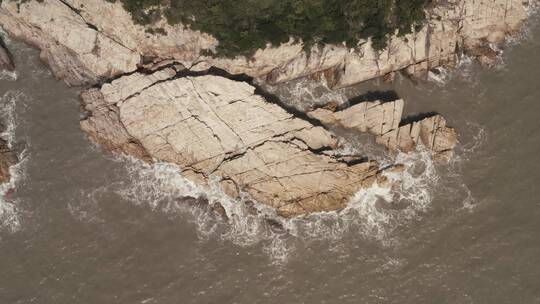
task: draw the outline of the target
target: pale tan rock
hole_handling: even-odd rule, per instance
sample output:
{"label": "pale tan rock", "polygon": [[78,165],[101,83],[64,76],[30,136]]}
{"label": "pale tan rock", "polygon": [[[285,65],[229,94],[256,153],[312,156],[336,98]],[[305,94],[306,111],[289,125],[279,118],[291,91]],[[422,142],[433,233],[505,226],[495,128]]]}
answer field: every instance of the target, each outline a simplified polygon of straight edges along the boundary
{"label": "pale tan rock", "polygon": [[415,150],[417,146],[421,144],[431,151],[438,158],[443,159],[447,159],[452,156],[452,152],[457,142],[457,135],[455,130],[446,125],[446,121],[441,115],[434,115],[412,123],[400,126],[404,105],[404,101],[400,99],[390,102],[384,102],[376,101],[359,103],[341,111],[333,112],[322,109],[318,109],[308,113],[308,116],[320,120],[323,124],[332,125],[336,125],[361,132],[367,132],[376,136],[377,143],[381,144],[393,151],[397,151],[410,152]]}
{"label": "pale tan rock", "polygon": [[[43,2],[31,1],[20,3],[13,1],[3,1],[0,5],[0,25],[11,35],[32,44],[41,49],[41,58],[47,62],[57,77],[65,80],[68,84],[79,85],[98,82],[99,80],[134,71],[141,59],[140,54],[109,38],[108,34],[96,31],[93,27],[88,25],[84,19],[75,11],[61,1],[57,0],[44,0]],[[102,1],[100,5],[107,2]]]}
{"label": "pale tan rock", "polygon": [[[116,80],[101,90],[93,89],[83,94],[85,109],[91,113],[81,124],[91,138],[116,151],[178,164],[189,179],[203,185],[212,175],[222,178],[221,187],[230,197],[237,197],[240,191],[247,193],[258,202],[274,207],[281,216],[294,216],[313,212],[337,210],[345,207],[349,199],[362,187],[370,187],[380,173],[376,162],[366,162],[350,165],[332,156],[320,152],[337,147],[336,138],[326,130],[294,116],[278,106],[267,102],[260,96],[255,94],[255,88],[248,84],[214,76],[172,78],[164,71],[158,71],[151,75],[134,74]],[[125,94],[107,94],[107,99],[102,91],[113,92],[115,87],[122,88]],[[135,79],[133,88],[124,88],[129,79]]]}
{"label": "pale tan rock", "polygon": [[146,161],[151,162],[151,157],[134,137],[128,134],[118,117],[119,110],[117,106],[107,103],[102,93],[96,89],[91,89],[81,94],[84,108],[90,116],[80,122],[81,129],[86,132],[93,141],[101,145],[106,149],[115,152],[124,152]]}
{"label": "pale tan rock", "polygon": [[398,127],[401,119],[404,103],[400,98],[399,100],[384,103],[379,101],[369,102],[363,102],[341,111],[335,113],[335,117],[339,124],[346,128],[355,129],[361,132],[369,132],[375,134],[384,134]]}
{"label": "pale tan rock", "polygon": [[408,152],[414,150],[417,146],[421,144],[433,153],[436,158],[446,160],[452,157],[454,148],[457,143],[457,134],[455,129],[451,128],[446,125],[446,121],[441,115],[435,115],[416,122],[402,126],[392,131],[378,136],[377,141],[392,150],[398,150]]}
{"label": "pale tan rock", "polygon": [[480,58],[482,62],[487,62],[485,56],[478,55],[478,49],[484,48],[488,42],[501,42],[503,37],[517,32],[527,19],[527,2],[519,0],[458,0],[438,1],[427,13],[427,22],[420,31],[400,37],[391,37],[386,50],[376,51],[369,40],[363,41],[353,50],[343,45],[325,45],[305,53],[301,44],[292,41],[278,46],[271,46],[257,51],[250,57],[239,56],[232,59],[214,58],[201,55],[203,50],[214,48],[218,42],[211,36],[185,28],[181,25],[171,26],[164,20],[160,20],[151,26],[164,29],[167,35],[154,35],[147,33],[144,27],[133,23],[131,16],[124,10],[119,2],[113,3],[103,0],[44,0],[43,2],[29,1],[17,5],[14,1],[3,1],[0,6],[0,25],[9,33],[42,49],[42,58],[47,61],[57,76],[72,85],[92,83],[134,71],[142,64],[143,58],[149,58],[155,63],[174,60],[195,71],[205,70],[213,66],[221,68],[232,74],[246,74],[270,83],[278,83],[303,77],[313,76],[324,81],[332,88],[341,88],[403,70],[414,76],[427,75],[427,70],[443,65],[453,65],[457,59],[457,52],[462,50]]}
{"label": "pale tan rock", "polygon": [[319,120],[321,123],[329,125],[337,123],[336,122],[336,118],[333,111],[327,109],[321,108],[315,110],[314,111],[308,112],[308,116],[315,119]]}

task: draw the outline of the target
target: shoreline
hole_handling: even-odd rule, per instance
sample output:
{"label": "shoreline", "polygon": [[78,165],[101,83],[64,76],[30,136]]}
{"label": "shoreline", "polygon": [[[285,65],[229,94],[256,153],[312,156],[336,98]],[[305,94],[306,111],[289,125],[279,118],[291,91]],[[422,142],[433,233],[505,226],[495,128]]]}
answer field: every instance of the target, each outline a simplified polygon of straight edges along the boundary
{"label": "shoreline", "polygon": [[[419,116],[408,125],[401,121],[401,111],[395,104],[365,102],[343,108],[331,103],[309,112],[296,109],[254,85],[255,80],[273,84],[304,77],[323,82],[333,90],[355,78],[346,77],[351,69],[364,68],[364,60],[346,63],[349,57],[335,46],[328,46],[305,58],[306,53],[292,59],[279,48],[258,51],[248,62],[266,65],[268,58],[276,61],[275,52],[284,54],[287,65],[272,68],[267,74],[267,66],[256,72],[249,66],[241,73],[235,73],[246,67],[238,58],[232,60],[212,59],[207,62],[185,60],[202,50],[181,54],[184,60],[174,59],[175,53],[167,44],[172,42],[165,38],[164,46],[172,51],[172,59],[156,59],[144,63],[146,54],[129,46],[129,41],[120,41],[119,34],[130,30],[120,27],[117,32],[110,32],[112,24],[107,24],[106,16],[93,16],[87,11],[75,11],[75,6],[56,0],[47,0],[41,4],[32,2],[21,5],[21,11],[15,12],[11,4],[1,3],[0,22],[11,34],[41,50],[41,56],[56,76],[70,85],[92,87],[81,94],[87,117],[81,121],[81,126],[91,139],[107,150],[125,153],[149,162],[153,159],[169,161],[183,167],[189,179],[204,185],[221,166],[233,166],[220,173],[222,189],[233,198],[245,192],[258,198],[259,202],[276,208],[285,218],[318,211],[342,210],[352,195],[376,182],[392,187],[379,177],[384,169],[372,163],[364,156],[339,156],[333,152],[341,143],[328,126],[336,123],[346,128],[356,129],[361,133],[369,132],[381,137],[377,141],[395,151],[414,151],[417,144],[426,145],[429,149],[451,155],[458,138],[453,128],[447,128],[443,117],[433,119],[434,115]],[[436,40],[449,33],[433,31],[430,18],[427,25],[426,61],[415,61],[383,74],[378,61],[384,54],[364,53],[365,60],[374,60],[377,66],[364,80],[382,77],[400,71],[413,77],[424,75],[433,67],[455,64],[457,53],[468,49],[481,64],[491,65],[499,54],[485,43],[501,43],[522,26],[521,12],[518,6],[512,25],[507,24],[508,29],[495,28],[483,37],[464,38],[459,36],[462,30],[455,32],[446,41],[451,45],[440,49],[435,61],[430,62],[431,38]],[[310,76],[301,76],[299,70],[288,70],[287,66],[303,64],[307,67],[314,58],[331,61],[344,57],[341,70],[316,68]],[[295,152],[301,152],[302,165],[312,169],[287,175],[286,168],[276,169]],[[395,45],[391,43],[386,51],[388,61],[403,59],[401,51],[408,48],[409,38],[419,39],[416,33]],[[60,35],[62,31],[55,22],[56,15],[71,19],[76,29],[67,38]],[[25,15],[42,8],[50,19],[25,20]],[[119,16],[120,22],[128,22],[115,4],[104,4],[106,11]],[[166,111],[178,111],[183,120],[196,120],[187,126],[181,125]],[[457,8],[434,7],[433,11],[449,17]],[[280,117],[277,121],[270,117],[244,124],[252,115],[264,117],[268,113]],[[472,28],[486,28],[483,24],[458,14]],[[282,119],[299,126],[276,132]],[[187,35],[193,39],[207,39],[181,28],[176,36]],[[164,111],[168,105],[150,102],[148,98],[168,100],[174,107]],[[250,176],[250,171],[263,165],[265,173]],[[179,130],[196,128],[191,137],[185,137]],[[364,175],[354,186],[348,181],[358,174]],[[195,149],[184,144],[193,140],[203,148]],[[148,42],[157,42],[146,37],[139,41],[144,49]],[[145,129],[167,130],[167,134],[156,134]],[[247,165],[253,168],[239,174],[234,172]],[[140,36],[136,26],[128,40]],[[242,93],[244,89],[249,94],[238,99],[230,97]],[[319,183],[311,185],[313,174],[318,174]],[[274,160],[257,164],[260,156]],[[472,5],[469,0],[459,0],[463,6]],[[198,93],[183,100],[179,95]],[[196,87],[204,87],[204,98]],[[138,104],[127,110],[124,104]],[[329,184],[321,190],[321,180]],[[237,108],[229,104],[245,103]],[[289,45],[284,48],[295,49],[296,45]],[[196,115],[190,112],[194,109],[199,109]],[[442,18],[439,22],[453,22]],[[500,1],[492,0],[494,7]],[[262,62],[256,58],[262,53]],[[326,169],[312,171],[321,166]],[[390,53],[398,46],[395,55]],[[223,104],[218,109],[214,103]],[[367,52],[369,43],[362,50]],[[257,140],[248,139],[256,135]],[[163,109],[155,112],[154,107]]]}

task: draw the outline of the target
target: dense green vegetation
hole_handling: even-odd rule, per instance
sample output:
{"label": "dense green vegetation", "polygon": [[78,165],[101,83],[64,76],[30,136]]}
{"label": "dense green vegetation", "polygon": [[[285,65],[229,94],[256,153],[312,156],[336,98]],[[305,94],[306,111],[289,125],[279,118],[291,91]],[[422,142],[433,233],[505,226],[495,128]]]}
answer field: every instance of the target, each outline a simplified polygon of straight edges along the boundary
{"label": "dense green vegetation", "polygon": [[315,43],[338,43],[345,42],[350,46],[355,46],[361,38],[372,38],[376,49],[383,49],[386,45],[387,36],[397,31],[401,34],[409,33],[424,20],[424,9],[430,0],[241,0],[119,0],[132,15],[135,21],[141,24],[150,24],[164,14],[171,24],[182,23],[212,35],[221,42],[217,50],[219,55],[230,56],[241,54],[248,54],[270,42],[275,45],[288,41],[290,37],[304,40],[307,49]]}

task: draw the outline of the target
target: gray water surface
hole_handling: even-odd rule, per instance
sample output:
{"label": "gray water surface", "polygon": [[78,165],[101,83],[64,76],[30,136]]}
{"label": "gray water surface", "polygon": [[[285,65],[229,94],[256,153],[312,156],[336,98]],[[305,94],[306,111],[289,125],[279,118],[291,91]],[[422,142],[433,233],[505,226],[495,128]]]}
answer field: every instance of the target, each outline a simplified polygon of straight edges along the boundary
{"label": "gray water surface", "polygon": [[473,64],[462,67],[443,84],[432,81],[415,85],[404,79],[392,84],[369,85],[381,90],[393,89],[405,100],[407,113],[434,111],[441,112],[460,134],[457,160],[446,166],[435,166],[418,154],[407,160],[417,166],[420,173],[409,178],[410,188],[404,189],[399,203],[386,203],[380,199],[350,211],[352,215],[341,217],[323,215],[288,224],[298,230],[290,235],[270,232],[250,220],[230,226],[200,208],[185,205],[181,196],[196,193],[166,164],[148,167],[131,160],[105,153],[88,141],[79,127],[80,110],[77,90],[68,88],[52,76],[38,58],[38,52],[18,42],[10,42],[18,68],[18,81],[0,80],[2,107],[14,102],[16,146],[25,156],[15,191],[6,195],[1,204],[12,207],[16,224],[0,224],[0,303],[399,303],[540,303],[540,131],[540,27],[536,26],[529,37],[506,51],[504,65],[495,69],[482,68]]}

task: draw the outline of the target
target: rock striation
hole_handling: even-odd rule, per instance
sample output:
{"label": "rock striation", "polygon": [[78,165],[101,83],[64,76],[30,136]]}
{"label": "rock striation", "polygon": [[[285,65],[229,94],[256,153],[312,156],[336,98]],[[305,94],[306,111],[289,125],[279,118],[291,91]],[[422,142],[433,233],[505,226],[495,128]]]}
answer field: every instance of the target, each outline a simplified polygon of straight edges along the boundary
{"label": "rock striation", "polygon": [[369,40],[360,42],[356,48],[350,49],[342,45],[327,45],[312,49],[308,55],[303,50],[303,44],[292,42],[259,50],[252,56],[228,59],[205,56],[204,51],[215,47],[219,42],[209,35],[191,30],[181,25],[171,26],[162,19],[151,26],[165,30],[165,35],[148,33],[145,27],[134,24],[131,17],[122,7],[120,3],[111,3],[105,0],[45,0],[41,1],[2,1],[0,5],[0,25],[10,34],[42,49],[41,57],[49,64],[56,75],[71,85],[93,84],[134,71],[143,66],[169,60],[175,60],[194,70],[200,71],[215,67],[221,68],[232,74],[245,74],[271,84],[309,76],[325,81],[330,88],[340,88],[400,71],[420,77],[432,68],[454,64],[460,53],[466,53],[487,64],[491,64],[498,54],[491,45],[503,42],[506,37],[519,31],[527,18],[528,1],[516,0],[437,0],[427,12],[427,22],[418,32],[401,37],[391,37],[387,48],[382,51],[374,51]]}
{"label": "rock striation", "polygon": [[313,125],[307,121],[296,117],[279,106],[268,102],[261,96],[255,93],[255,88],[249,84],[211,75],[195,77],[191,76],[176,78],[176,69],[167,67],[150,75],[137,73],[115,80],[99,89],[92,89],[82,94],[84,106],[89,116],[81,122],[81,127],[95,140],[112,150],[124,152],[148,160],[154,159],[179,164],[185,176],[204,185],[211,176],[219,177],[222,189],[231,197],[238,197],[241,192],[249,194],[256,201],[274,207],[280,215],[288,217],[319,211],[341,210],[359,189],[370,186],[379,179],[382,183],[384,179],[377,163],[360,159],[342,160],[332,152],[339,145],[334,135],[322,127]]}
{"label": "rock striation", "polygon": [[447,127],[445,118],[438,114],[430,114],[415,118],[408,122],[402,120],[404,101],[401,99],[389,102],[374,101],[370,102],[363,102],[352,106],[344,110],[335,112],[330,109],[322,108],[309,112],[308,116],[316,119],[327,125],[335,125],[365,133],[370,133],[376,136],[376,142],[385,146],[392,151],[410,152],[415,150],[418,145],[422,145],[434,154],[434,158],[447,160],[452,157],[454,148],[457,143],[457,134],[454,128]]}

